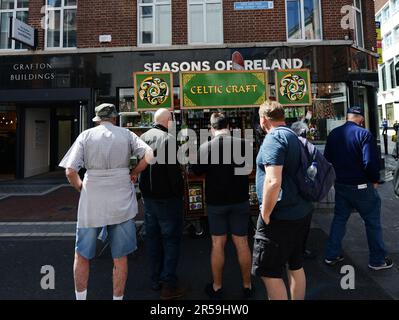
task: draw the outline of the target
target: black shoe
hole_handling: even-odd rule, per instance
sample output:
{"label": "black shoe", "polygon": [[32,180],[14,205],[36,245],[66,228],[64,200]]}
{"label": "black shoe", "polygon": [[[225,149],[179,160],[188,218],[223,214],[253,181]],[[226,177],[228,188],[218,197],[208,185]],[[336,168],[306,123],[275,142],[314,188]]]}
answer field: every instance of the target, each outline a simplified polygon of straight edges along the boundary
{"label": "black shoe", "polygon": [[317,253],[314,251],[312,251],[307,249],[305,250],[303,255],[305,259],[311,260],[316,258],[317,257]]}
{"label": "black shoe", "polygon": [[242,295],[244,300],[248,300],[252,298],[253,298],[254,289],[252,288],[243,288],[242,291],[243,295]]}
{"label": "black shoe", "polygon": [[161,294],[160,297],[161,300],[172,300],[180,298],[184,296],[187,291],[188,290],[184,287],[179,286],[177,287],[170,287],[166,285],[165,284],[162,288]]}
{"label": "black shoe", "polygon": [[216,292],[213,287],[213,283],[208,283],[205,288],[205,292],[211,300],[222,300],[222,289],[218,289]]}
{"label": "black shoe", "polygon": [[369,264],[368,267],[373,270],[377,271],[387,269],[389,269],[393,267],[393,262],[389,257],[385,258],[385,261],[382,265],[378,266],[373,266]]}
{"label": "black shoe", "polygon": [[342,256],[338,256],[337,258],[333,259],[325,259],[324,262],[329,266],[333,266],[337,264],[338,262],[342,262],[344,259],[344,257]]}

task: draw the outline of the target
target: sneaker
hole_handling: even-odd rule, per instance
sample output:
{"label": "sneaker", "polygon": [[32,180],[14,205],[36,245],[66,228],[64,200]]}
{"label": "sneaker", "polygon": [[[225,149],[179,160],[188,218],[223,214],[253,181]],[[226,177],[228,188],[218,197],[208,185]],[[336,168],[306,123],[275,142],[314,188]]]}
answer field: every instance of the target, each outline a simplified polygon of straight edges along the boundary
{"label": "sneaker", "polygon": [[161,287],[163,288],[162,289],[160,297],[161,300],[171,300],[181,298],[186,292],[186,288],[180,287],[175,287],[173,288],[165,285]]}
{"label": "sneaker", "polygon": [[216,292],[213,287],[213,283],[208,283],[205,288],[205,292],[211,300],[222,300],[222,289],[218,289]]}
{"label": "sneaker", "polygon": [[379,266],[373,266],[369,264],[368,267],[373,270],[377,271],[392,268],[393,266],[393,262],[390,258],[386,257],[385,260],[384,264],[383,264]]}
{"label": "sneaker", "polygon": [[345,259],[344,258],[343,256],[338,256],[337,258],[333,259],[327,259],[327,257],[324,261],[327,265],[332,266],[333,266],[339,262],[341,262]]}
{"label": "sneaker", "polygon": [[253,288],[243,288],[242,291],[242,295],[244,300],[248,300],[252,298],[253,296],[254,291]]}

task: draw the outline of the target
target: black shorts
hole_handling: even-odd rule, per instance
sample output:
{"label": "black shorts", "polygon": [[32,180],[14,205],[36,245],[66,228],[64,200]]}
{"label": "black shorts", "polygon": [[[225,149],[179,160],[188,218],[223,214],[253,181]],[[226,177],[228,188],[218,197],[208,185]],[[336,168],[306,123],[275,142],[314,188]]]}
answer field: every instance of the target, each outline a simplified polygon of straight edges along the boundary
{"label": "black shorts", "polygon": [[269,225],[265,225],[261,216],[259,216],[253,251],[252,274],[259,277],[278,278],[283,278],[286,271],[287,263],[289,270],[294,271],[303,268],[303,259],[304,247],[310,226],[311,218],[311,213],[302,219],[290,221],[288,220],[272,220]]}
{"label": "black shorts", "polygon": [[214,236],[220,236],[225,235],[229,233],[236,236],[247,236],[248,232],[250,212],[250,207],[249,200],[241,203],[236,204],[215,206],[216,205],[208,205],[207,209],[210,234]]}

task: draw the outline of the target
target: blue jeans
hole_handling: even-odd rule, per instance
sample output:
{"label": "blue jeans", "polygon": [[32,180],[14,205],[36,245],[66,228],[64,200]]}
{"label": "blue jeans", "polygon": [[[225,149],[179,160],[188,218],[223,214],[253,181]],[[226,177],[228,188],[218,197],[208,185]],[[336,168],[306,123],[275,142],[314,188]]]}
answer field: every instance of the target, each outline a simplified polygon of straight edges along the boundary
{"label": "blue jeans", "polygon": [[183,229],[183,200],[178,198],[158,199],[154,199],[146,197],[144,200],[145,215],[146,245],[151,267],[151,279],[154,284],[161,282],[165,283],[169,287],[176,287],[177,283],[177,278],[176,271],[180,254],[180,248]]}
{"label": "blue jeans", "polygon": [[326,259],[333,260],[342,254],[342,241],[345,235],[347,222],[354,208],[358,212],[364,221],[366,229],[369,251],[369,263],[373,266],[379,266],[385,263],[386,252],[383,238],[380,218],[381,212],[381,200],[377,191],[372,184],[368,184],[366,189],[359,189],[355,186],[335,184],[335,207],[334,218],[331,227],[330,234],[327,246]]}

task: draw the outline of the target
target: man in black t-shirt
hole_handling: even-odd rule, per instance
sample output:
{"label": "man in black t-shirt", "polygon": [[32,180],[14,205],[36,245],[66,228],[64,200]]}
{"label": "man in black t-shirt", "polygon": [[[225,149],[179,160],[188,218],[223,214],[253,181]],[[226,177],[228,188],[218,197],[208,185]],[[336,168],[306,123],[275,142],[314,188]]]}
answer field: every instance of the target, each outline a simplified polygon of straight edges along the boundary
{"label": "man in black t-shirt", "polygon": [[245,140],[232,136],[230,132],[228,119],[222,113],[213,113],[210,120],[213,139],[200,146],[198,164],[191,167],[195,174],[200,175],[205,174],[206,178],[205,185],[208,218],[212,242],[211,262],[213,282],[207,285],[206,292],[211,299],[222,299],[222,276],[225,257],[224,250],[228,233],[232,234],[232,239],[236,249],[243,279],[243,298],[249,298],[252,292],[251,283],[251,253],[249,248],[247,235],[248,231],[248,223],[250,214],[248,170],[244,170],[246,165],[237,163],[237,152],[240,157],[245,147]]}

